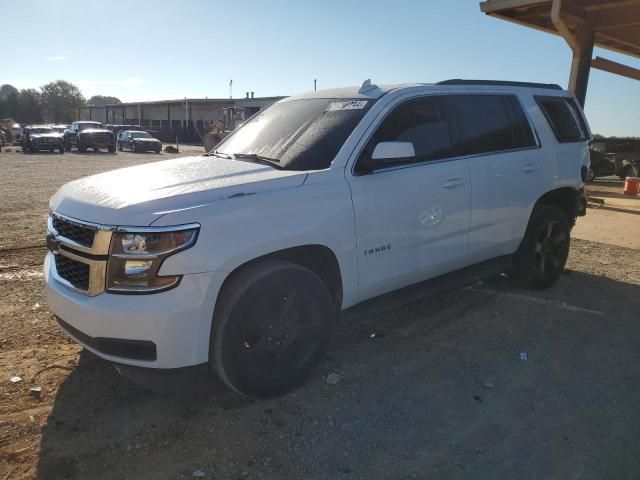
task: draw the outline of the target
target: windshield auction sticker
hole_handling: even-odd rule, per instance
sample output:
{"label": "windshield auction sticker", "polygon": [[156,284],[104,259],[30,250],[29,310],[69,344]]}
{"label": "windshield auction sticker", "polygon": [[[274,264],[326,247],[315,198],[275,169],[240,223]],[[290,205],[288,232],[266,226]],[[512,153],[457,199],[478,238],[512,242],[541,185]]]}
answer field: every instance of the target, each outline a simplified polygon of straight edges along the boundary
{"label": "windshield auction sticker", "polygon": [[364,109],[367,104],[367,100],[351,100],[353,101],[337,102],[330,103],[326,110],[328,112],[333,111],[356,110]]}

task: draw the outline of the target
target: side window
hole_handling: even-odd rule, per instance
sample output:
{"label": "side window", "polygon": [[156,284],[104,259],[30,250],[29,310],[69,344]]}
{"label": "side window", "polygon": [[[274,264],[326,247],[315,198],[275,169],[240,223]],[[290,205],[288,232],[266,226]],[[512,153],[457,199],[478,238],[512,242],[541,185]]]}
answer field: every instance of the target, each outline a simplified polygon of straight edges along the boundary
{"label": "side window", "polygon": [[443,97],[427,97],[405,102],[395,108],[382,122],[365,148],[362,155],[371,155],[378,142],[391,141],[413,142],[416,155],[415,162],[419,162],[446,158],[453,155],[452,139]]}
{"label": "side window", "polygon": [[588,135],[581,115],[572,99],[563,97],[546,97],[536,96],[535,99],[543,112],[553,131],[558,142],[565,143],[582,141],[586,140]]}
{"label": "side window", "polygon": [[504,151],[520,148],[532,147],[536,145],[535,139],[529,123],[516,97],[512,95],[457,95],[452,97],[455,107],[455,111],[458,123],[458,142],[461,155],[471,155]]}

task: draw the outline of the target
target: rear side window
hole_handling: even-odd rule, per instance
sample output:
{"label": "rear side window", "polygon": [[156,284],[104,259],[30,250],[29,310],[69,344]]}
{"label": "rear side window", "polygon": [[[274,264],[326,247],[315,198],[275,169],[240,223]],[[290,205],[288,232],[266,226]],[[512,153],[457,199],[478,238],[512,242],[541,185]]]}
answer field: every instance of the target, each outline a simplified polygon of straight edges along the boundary
{"label": "rear side window", "polygon": [[587,130],[581,115],[573,99],[560,97],[546,97],[536,96],[535,99],[543,112],[553,131],[558,142],[565,143],[583,141],[587,139]]}
{"label": "rear side window", "polygon": [[453,147],[448,116],[443,97],[431,96],[405,102],[394,109],[384,120],[365,149],[365,154],[371,154],[377,143],[388,141],[400,141],[413,143],[416,155],[415,162],[420,162],[441,159],[453,156]]}
{"label": "rear side window", "polygon": [[534,134],[521,106],[517,99],[514,95],[456,95],[451,97],[453,101],[458,125],[458,147],[461,155],[471,155],[511,150],[536,146]]}

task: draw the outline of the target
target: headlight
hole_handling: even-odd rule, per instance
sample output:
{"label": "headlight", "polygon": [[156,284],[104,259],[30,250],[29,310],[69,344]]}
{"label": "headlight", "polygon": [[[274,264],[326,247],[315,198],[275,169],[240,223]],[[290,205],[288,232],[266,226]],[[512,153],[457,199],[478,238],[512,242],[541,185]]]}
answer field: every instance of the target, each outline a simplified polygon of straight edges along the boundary
{"label": "headlight", "polygon": [[116,293],[146,293],[160,291],[174,287],[179,283],[181,276],[160,276],[158,273],[164,259],[178,252],[189,248],[196,243],[200,226],[196,223],[182,226],[162,228],[120,229],[115,233],[112,239],[107,278],[107,290]]}

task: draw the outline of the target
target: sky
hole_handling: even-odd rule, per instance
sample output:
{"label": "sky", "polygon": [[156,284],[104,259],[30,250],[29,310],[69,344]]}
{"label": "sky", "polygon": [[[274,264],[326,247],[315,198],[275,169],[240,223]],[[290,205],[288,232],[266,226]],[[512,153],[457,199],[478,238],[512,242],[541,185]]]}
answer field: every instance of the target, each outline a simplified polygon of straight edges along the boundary
{"label": "sky", "polygon": [[[86,98],[96,94],[116,96],[125,102],[183,98],[229,98],[229,80],[233,78],[233,97],[243,97],[246,91],[254,91],[256,96],[290,95],[313,89],[313,79],[317,79],[318,89],[360,84],[369,77],[373,83],[434,82],[450,78],[497,79],[567,84],[572,53],[562,38],[489,17],[480,12],[477,0],[322,0],[218,1],[190,0],[156,1],[83,0],[73,3],[56,0],[0,0],[3,39],[13,42],[13,61],[0,63],[0,84],[9,83],[18,88],[36,88],[52,80],[63,79],[78,85]],[[640,135],[640,82],[592,69],[585,110],[594,133],[622,136]],[[639,68],[640,60],[595,48],[595,54]]]}

